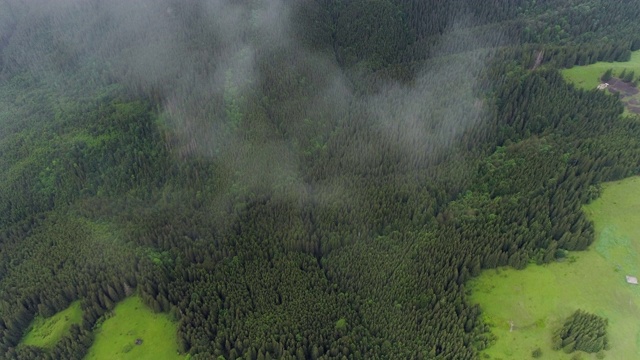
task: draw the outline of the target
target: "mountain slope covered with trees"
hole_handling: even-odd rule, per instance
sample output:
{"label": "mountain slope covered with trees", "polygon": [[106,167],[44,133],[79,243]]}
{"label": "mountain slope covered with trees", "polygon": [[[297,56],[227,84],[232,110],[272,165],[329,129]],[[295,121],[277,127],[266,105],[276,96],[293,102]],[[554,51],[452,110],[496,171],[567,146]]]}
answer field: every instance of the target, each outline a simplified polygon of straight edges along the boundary
{"label": "mountain slope covered with trees", "polygon": [[[622,103],[601,91],[578,89],[562,80],[557,68],[594,62],[626,60],[640,45],[639,8],[619,1],[450,1],[384,0],[224,1],[28,1],[0,0],[0,357],[11,359],[82,358],[91,344],[94,325],[117,303],[135,290],[154,311],[170,312],[178,323],[179,349],[195,358],[385,358],[474,359],[492,340],[476,306],[469,305],[465,282],[483,269],[551,262],[564,250],[584,250],[593,240],[593,227],[581,211],[582,205],[598,196],[599,183],[640,173],[640,121],[623,115]],[[50,350],[18,344],[34,315],[51,315],[81,299],[84,322]]]}

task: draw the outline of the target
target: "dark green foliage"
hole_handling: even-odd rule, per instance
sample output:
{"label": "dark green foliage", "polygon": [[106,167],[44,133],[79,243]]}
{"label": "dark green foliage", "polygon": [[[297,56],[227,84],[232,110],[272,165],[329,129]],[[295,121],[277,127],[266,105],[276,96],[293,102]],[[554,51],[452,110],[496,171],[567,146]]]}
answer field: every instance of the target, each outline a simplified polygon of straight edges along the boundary
{"label": "dark green foliage", "polygon": [[609,68],[601,77],[601,81],[605,82],[609,81],[612,77],[612,73],[613,69]]}
{"label": "dark green foliage", "polygon": [[535,358],[541,358],[543,354],[541,348],[538,347],[532,351],[532,357]]}
{"label": "dark green foliage", "polygon": [[557,333],[554,338],[554,349],[563,349],[566,353],[570,353],[576,350],[591,353],[596,353],[608,349],[608,342],[606,329],[607,327],[607,320],[594,314],[587,313],[581,310],[576,310],[565,322],[563,326]]}
{"label": "dark green foliage", "polygon": [[[618,100],[601,92],[579,90],[567,84],[552,67],[628,58],[637,10],[620,10],[616,4],[603,4],[607,14],[554,1],[534,7],[523,1],[325,1],[298,1],[291,7],[294,47],[246,26],[233,41],[220,37],[203,1],[176,7],[170,0],[150,8],[167,21],[150,21],[148,31],[162,38],[161,24],[179,25],[174,49],[153,37],[118,39],[112,27],[120,18],[95,16],[99,6],[73,7],[50,16],[9,1],[16,21],[1,23],[0,48],[2,63],[0,161],[0,358],[81,358],[92,341],[92,328],[123,298],[135,290],[152,310],[169,312],[178,322],[178,349],[197,358],[393,358],[472,359],[493,341],[476,307],[468,303],[465,282],[485,269],[508,265],[521,269],[532,261],[547,263],[571,250],[583,250],[593,241],[594,231],[580,207],[599,195],[599,183],[640,173],[640,126],[635,118],[621,118],[623,109]],[[53,314],[81,298],[84,322],[50,351],[16,345],[35,314]],[[118,60],[124,54],[143,54],[155,46],[178,53],[179,65],[158,69]],[[245,1],[236,10],[242,24],[253,24],[260,5]],[[85,19],[73,50],[55,44],[69,44],[68,22],[59,19]],[[221,64],[253,58],[255,78]],[[549,66],[530,71],[538,53]],[[560,347],[572,350],[581,344],[560,338]],[[592,25],[595,15],[607,24],[619,26]],[[606,46],[590,40],[610,36]],[[254,49],[256,53],[237,51],[236,46]],[[509,44],[498,52],[488,49]]]}
{"label": "dark green foliage", "polygon": [[625,79],[627,76],[627,69],[626,68],[620,73],[619,77],[622,79]]}
{"label": "dark green foliage", "polygon": [[375,70],[398,60],[400,55],[409,44],[411,40],[408,27],[405,22],[404,15],[398,6],[390,0],[374,0],[370,1],[349,1],[332,10],[337,13],[336,28],[336,54],[339,61],[347,66],[351,66],[361,62],[360,66],[370,69]]}

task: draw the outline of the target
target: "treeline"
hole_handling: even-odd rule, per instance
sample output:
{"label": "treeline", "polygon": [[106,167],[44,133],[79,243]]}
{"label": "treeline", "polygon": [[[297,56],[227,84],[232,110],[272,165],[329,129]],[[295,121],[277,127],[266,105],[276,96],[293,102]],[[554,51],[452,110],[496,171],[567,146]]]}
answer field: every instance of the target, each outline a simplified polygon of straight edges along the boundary
{"label": "treeline", "polygon": [[[181,343],[196,355],[213,346],[217,355],[288,357],[296,354],[365,357],[383,354],[432,358],[473,358],[475,351],[491,343],[478,320],[478,310],[467,306],[464,282],[484,268],[509,265],[520,269],[532,260],[544,263],[564,255],[564,250],[583,250],[593,239],[593,228],[580,211],[580,206],[597,194],[597,183],[637,173],[639,158],[637,146],[630,145],[639,130],[635,120],[616,120],[622,109],[614,99],[596,91],[579,91],[564,83],[554,71],[523,74],[510,79],[513,108],[498,106],[497,136],[510,129],[497,152],[483,161],[471,162],[478,173],[466,194],[450,204],[446,191],[439,194],[434,183],[432,190],[415,191],[413,183],[439,179],[437,172],[428,178],[403,175],[403,163],[394,157],[376,167],[363,161],[361,170],[352,163],[344,165],[359,176],[360,190],[343,203],[305,205],[267,195],[247,203],[239,212],[230,233],[217,239],[218,229],[194,231],[207,222],[203,219],[185,220],[182,232],[167,220],[177,216],[150,216],[149,236],[137,236],[168,250],[189,244],[184,263],[191,265],[163,291],[160,282],[148,288],[152,303],[188,306],[180,328]],[[322,316],[313,309],[300,309],[307,295],[294,296],[282,287],[291,281],[302,283],[306,293],[326,289],[323,295],[314,295]],[[193,303],[189,294],[207,280],[219,284]],[[289,259],[292,244],[303,250],[298,265],[281,266],[283,259]],[[283,304],[297,311],[282,313],[278,319],[251,321],[259,314],[281,314]],[[264,335],[258,324],[269,325],[287,336]],[[624,132],[636,134],[611,149],[612,135],[622,141]],[[466,163],[448,163],[447,179]],[[563,110],[571,103],[575,119],[565,118]],[[229,322],[256,325],[236,328],[229,332]],[[302,319],[316,319],[311,334]],[[332,303],[341,299],[348,305],[335,310]],[[419,200],[415,195],[427,192],[433,200]],[[524,115],[526,126],[509,121]],[[382,175],[392,163],[394,178]],[[346,330],[350,330],[349,344],[341,345]],[[340,209],[339,216],[328,216],[332,208]],[[335,326],[339,319],[345,319],[345,327]],[[272,276],[277,286],[266,288]],[[434,228],[432,236],[421,231]],[[160,235],[164,230],[176,235]],[[331,167],[321,173],[326,177]]]}
{"label": "treeline", "polygon": [[450,1],[378,0],[374,1],[353,1],[346,3],[326,1],[326,5],[333,13],[335,47],[340,62],[347,67],[360,62],[360,66],[376,69],[397,61],[407,62],[474,50],[507,46],[518,48],[523,45],[544,50],[543,62],[563,67],[588,64],[598,61],[627,61],[630,51],[640,50],[640,41],[636,19],[640,14],[636,8],[624,2],[609,3],[604,6],[594,6],[587,2],[581,4],[565,1],[549,1],[533,3],[519,0],[479,1],[468,0]]}
{"label": "treeline", "polygon": [[[0,346],[0,351],[7,359],[60,358],[81,358],[92,343],[95,322],[127,295],[131,294],[136,285],[135,264],[135,248],[126,245],[105,231],[102,225],[68,215],[74,214],[63,211],[59,214],[50,213],[37,219],[35,223],[19,223],[10,227],[3,232],[0,244],[2,251],[2,277],[0,281],[3,290],[0,300],[2,312]],[[82,299],[83,323],[72,327],[70,333],[52,348],[46,350],[24,346],[17,346],[36,313],[48,317],[66,308],[76,299]]]}
{"label": "treeline", "polygon": [[[408,6],[426,13],[428,3],[378,1],[364,9],[365,3],[301,2],[293,27],[313,23],[314,34],[291,46],[258,47],[258,42],[277,41],[267,33],[243,28],[228,38],[207,27],[206,2],[182,8],[153,7],[168,23],[181,22],[194,26],[176,34],[198,50],[185,58],[186,75],[169,66],[162,74],[141,73],[126,61],[94,74],[82,52],[71,52],[76,63],[44,78],[28,74],[34,69],[14,61],[24,53],[2,54],[12,66],[4,67],[3,102],[21,118],[21,122],[2,112],[2,124],[9,130],[0,137],[0,220],[0,354],[9,359],[81,358],[91,344],[91,331],[120,300],[136,291],[150,308],[171,313],[179,324],[177,336],[180,351],[196,358],[377,358],[472,359],[493,340],[476,307],[469,304],[465,283],[483,269],[554,261],[568,250],[584,250],[593,240],[594,230],[580,206],[598,196],[600,183],[640,173],[640,127],[636,118],[622,118],[623,107],[616,98],[602,92],[579,90],[565,82],[555,69],[528,70],[538,46],[444,56],[426,60],[404,51],[442,30],[409,18]],[[52,315],[79,298],[82,302],[83,322],[50,351],[18,345],[35,314]],[[519,3],[493,2],[487,8],[509,5],[495,13],[475,4],[476,26],[493,26],[527,14]],[[241,67],[223,67],[224,60],[242,64],[253,57],[260,76],[248,76]],[[432,6],[445,19],[463,7],[461,1]],[[574,45],[544,42],[545,58],[549,49],[592,48],[576,40]],[[263,10],[245,4],[232,13],[247,19]],[[224,52],[237,46],[229,38],[257,49],[225,57]],[[45,21],[34,36],[63,24]],[[97,23],[110,35],[112,20],[108,17]],[[385,28],[368,28],[383,13]],[[148,51],[140,38],[132,44]],[[79,7],[75,15],[96,10]],[[26,23],[15,30],[25,36]],[[617,54],[612,46],[602,56]],[[301,9],[313,10],[307,19]],[[365,32],[372,42],[362,42]]]}
{"label": "treeline", "polygon": [[[184,254],[182,260],[176,260],[176,271],[165,288],[166,274],[142,287],[145,300],[155,307],[183,314],[179,334],[182,346],[194,354],[205,353],[213,346],[217,355],[288,357],[294,354],[365,357],[380,354],[450,358],[467,358],[491,342],[478,322],[478,311],[466,305],[464,283],[482,269],[507,265],[522,268],[530,261],[547,262],[563,255],[563,250],[584,249],[593,239],[593,228],[580,211],[580,206],[594,196],[599,182],[637,173],[638,147],[621,145],[609,150],[610,134],[601,130],[608,126],[620,138],[623,132],[638,134],[636,120],[616,120],[622,109],[615,100],[597,91],[579,91],[564,83],[556,72],[538,72],[511,79],[513,101],[505,102],[516,108],[498,106],[496,141],[504,146],[485,160],[473,163],[478,174],[465,195],[451,203],[433,182],[430,203],[415,197],[412,183],[439,179],[437,172],[426,178],[402,175],[402,163],[393,157],[376,168],[363,161],[361,171],[350,162],[348,168],[359,175],[360,190],[344,203],[300,203],[266,194],[235,209],[237,218],[226,233],[217,228],[205,229],[208,220],[154,212],[138,228],[148,233],[134,236],[156,247]],[[318,308],[303,310],[306,295],[292,295],[302,286],[312,293],[324,288],[324,294],[313,295]],[[229,328],[230,323],[254,324],[257,314],[280,314],[283,308],[294,308],[295,312],[284,312],[278,320],[258,320],[255,326]],[[260,334],[259,324],[270,324],[275,333],[292,334],[295,340],[266,334],[253,336],[243,334]],[[465,163],[448,163],[447,179]],[[561,115],[568,104],[575,107],[573,120]],[[395,170],[392,184],[383,175],[392,163]],[[339,345],[347,329],[351,329],[349,346]],[[526,126],[512,121],[520,115],[526,117]],[[218,284],[202,295],[206,283]],[[336,321],[345,318],[346,327],[336,327]],[[314,333],[304,319],[318,319],[313,323]],[[340,299],[350,306],[333,307]],[[272,277],[278,286],[266,287]],[[191,301],[195,290],[201,300]],[[434,235],[420,232],[436,228]],[[190,211],[182,205],[179,214]],[[432,209],[420,217],[421,209]],[[292,281],[298,285],[283,289]],[[341,212],[330,217],[335,208]],[[300,259],[292,262],[292,253]],[[325,178],[331,167],[322,172]]]}

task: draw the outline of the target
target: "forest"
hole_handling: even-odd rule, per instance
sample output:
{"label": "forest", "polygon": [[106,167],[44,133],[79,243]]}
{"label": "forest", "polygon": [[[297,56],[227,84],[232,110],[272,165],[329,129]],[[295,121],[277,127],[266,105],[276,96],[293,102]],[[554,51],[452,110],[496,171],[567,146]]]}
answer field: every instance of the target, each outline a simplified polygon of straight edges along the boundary
{"label": "forest", "polygon": [[[119,302],[135,292],[152,311],[168,313],[179,325],[176,336],[180,353],[195,359],[370,359],[475,359],[493,340],[479,307],[470,303],[466,282],[488,268],[550,263],[570,250],[585,250],[594,240],[594,228],[580,208],[598,197],[601,183],[640,174],[640,119],[626,114],[621,100],[602,91],[581,89],[564,81],[559,69],[605,61],[626,61],[640,46],[640,8],[629,1],[567,0],[260,0],[110,0],[0,0],[0,359],[83,359],[94,340],[93,329]],[[19,343],[34,317],[53,315],[80,300],[83,317],[55,346],[45,349]],[[607,321],[578,312],[558,335],[560,347],[580,348],[570,329],[581,317],[603,328]]]}

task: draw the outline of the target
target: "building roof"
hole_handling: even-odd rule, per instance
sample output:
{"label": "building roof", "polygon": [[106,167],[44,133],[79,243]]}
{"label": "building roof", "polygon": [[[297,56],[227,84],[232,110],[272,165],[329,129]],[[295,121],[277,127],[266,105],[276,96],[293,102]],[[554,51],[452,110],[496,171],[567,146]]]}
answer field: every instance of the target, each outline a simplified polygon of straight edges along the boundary
{"label": "building roof", "polygon": [[632,284],[638,285],[638,279],[635,277],[627,275],[626,278],[627,283]]}

